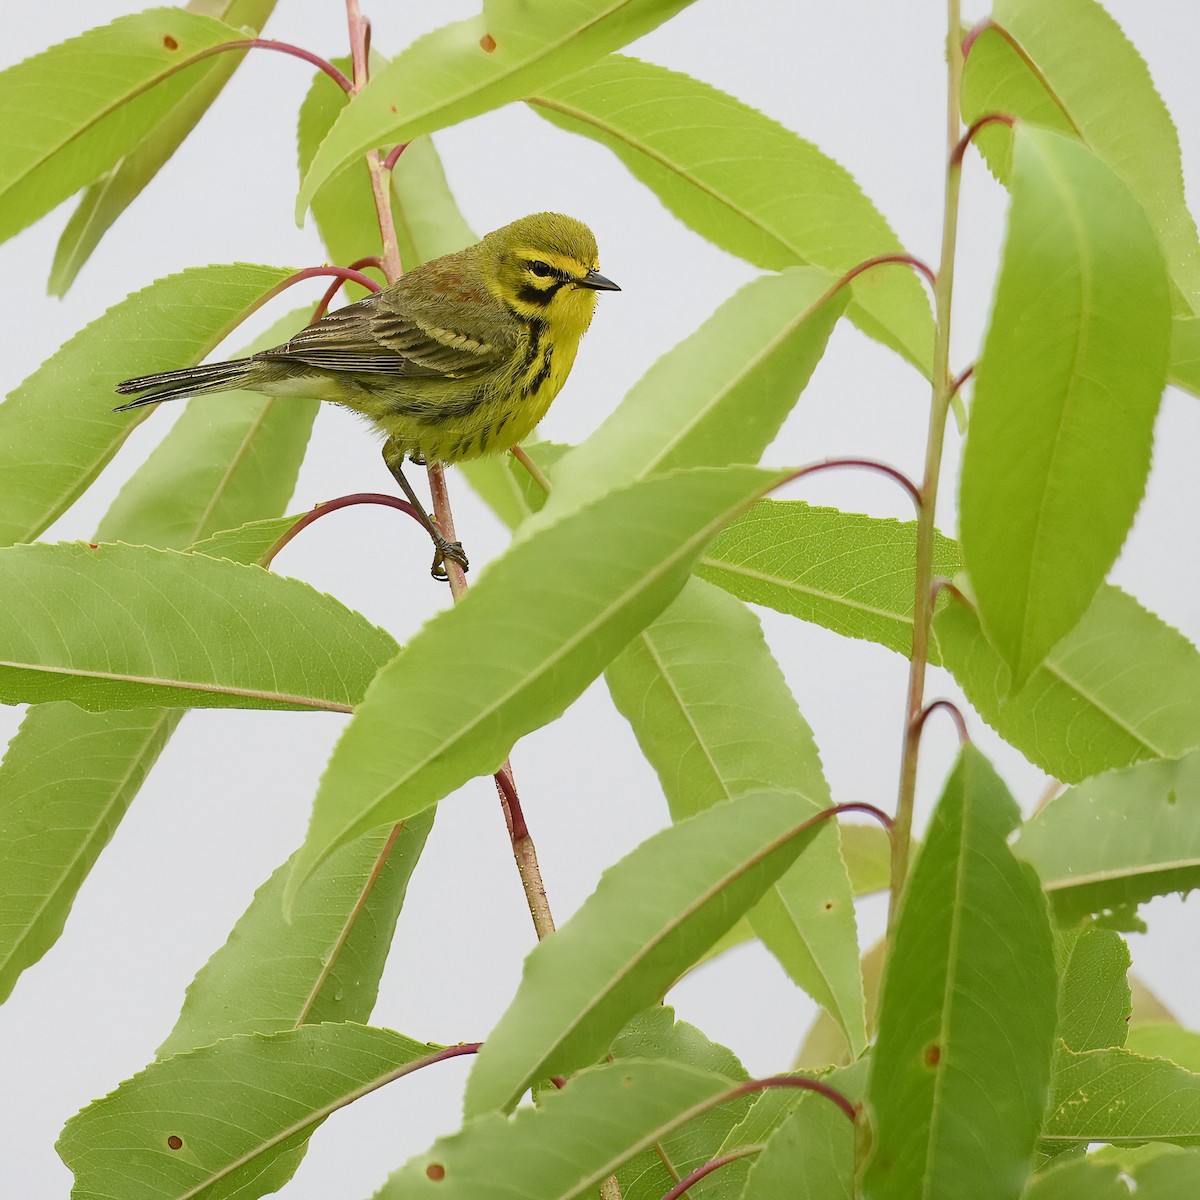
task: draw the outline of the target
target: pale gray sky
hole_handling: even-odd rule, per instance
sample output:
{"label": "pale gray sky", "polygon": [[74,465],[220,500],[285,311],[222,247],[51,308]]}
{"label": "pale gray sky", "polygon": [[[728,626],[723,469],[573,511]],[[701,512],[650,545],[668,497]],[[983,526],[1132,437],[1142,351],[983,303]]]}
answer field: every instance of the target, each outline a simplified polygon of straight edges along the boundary
{"label": "pale gray sky", "polygon": [[[187,717],[83,889],[63,936],[0,1010],[0,1194],[27,1197],[67,1196],[71,1179],[52,1148],[63,1120],[145,1064],[175,1019],[187,981],[224,938],[257,886],[301,840],[320,769],[342,724],[338,716],[197,712]],[[943,136],[942,3],[700,0],[630,52],[708,80],[768,112],[849,167],[913,253],[935,261],[940,236]],[[325,258],[312,227],[293,226],[295,111],[309,83],[308,69],[279,55],[251,56],[195,134],[105,239],[64,302],[44,297],[44,281],[69,204],[0,248],[1,391],[10,391],[68,336],[126,294],[185,266],[235,260],[304,266]],[[587,220],[599,237],[603,268],[625,291],[603,299],[569,385],[541,427],[548,438],[573,441],[586,437],[643,371],[755,272],[687,231],[605,151],[513,106],[436,136],[452,186],[471,224],[482,233],[527,212],[555,208]],[[425,1040],[482,1039],[514,990],[532,933],[490,781],[477,781],[446,801],[411,889],[373,1021]],[[583,901],[602,869],[663,823],[665,810],[656,781],[602,686],[593,687],[561,720],[518,745],[513,764],[559,922]],[[765,613],[767,633],[815,732],[835,798],[893,805],[906,664],[888,651]],[[885,458],[920,476],[927,389],[896,357],[844,326],[767,459],[790,464],[845,453]],[[1200,400],[1169,392],[1161,419],[1149,496],[1113,578],[1194,639],[1200,638],[1200,579],[1193,526],[1200,507]],[[303,1200],[368,1196],[391,1168],[457,1123],[464,1060],[395,1084],[329,1121],[285,1195]],[[315,526],[276,565],[335,594],[403,639],[448,598],[428,577],[426,547],[382,511],[359,509]],[[761,948],[743,947],[695,975],[674,996],[681,1015],[734,1048],[755,1073],[785,1069],[814,1010]],[[1182,131],[1185,171],[1194,191],[1200,166],[1200,101],[1194,65],[1200,18],[1190,3],[1109,3],[1143,53]],[[1005,198],[973,156],[966,173],[956,314],[955,362],[971,361],[985,321]],[[323,411],[293,506],[387,485],[374,440],[347,413]],[[1152,934],[1131,940],[1136,966],[1186,1021],[1200,1021],[1194,958],[1195,916],[1178,900],[1151,906]],[[0,68],[129,10],[116,0],[11,6],[0,39]],[[87,537],[124,477],[173,419],[165,410],[141,427],[93,490],[52,529],[51,537]],[[342,5],[282,0],[266,33],[336,57],[346,46]],[[434,24],[470,14],[471,0],[365,5],[378,50],[391,53]],[[907,518],[906,501],[877,479],[838,472],[791,494],[860,511]],[[458,526],[477,568],[503,547],[501,529],[451,472]],[[972,718],[972,732],[1028,810],[1044,779]],[[920,785],[926,814],[957,745],[948,725],[931,722]],[[939,523],[952,532],[957,450],[951,438]],[[0,743],[17,727],[17,713],[0,711]],[[881,906],[864,911],[864,930],[879,931]],[[956,693],[936,671],[930,695]]]}

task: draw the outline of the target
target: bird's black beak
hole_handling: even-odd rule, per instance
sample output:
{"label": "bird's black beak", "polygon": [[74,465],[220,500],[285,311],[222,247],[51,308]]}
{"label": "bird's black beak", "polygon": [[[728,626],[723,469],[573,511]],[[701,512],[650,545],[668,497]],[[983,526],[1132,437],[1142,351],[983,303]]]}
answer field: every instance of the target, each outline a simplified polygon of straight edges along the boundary
{"label": "bird's black beak", "polygon": [[591,270],[583,278],[577,281],[579,286],[593,290],[621,291],[621,289],[617,284],[595,271]]}

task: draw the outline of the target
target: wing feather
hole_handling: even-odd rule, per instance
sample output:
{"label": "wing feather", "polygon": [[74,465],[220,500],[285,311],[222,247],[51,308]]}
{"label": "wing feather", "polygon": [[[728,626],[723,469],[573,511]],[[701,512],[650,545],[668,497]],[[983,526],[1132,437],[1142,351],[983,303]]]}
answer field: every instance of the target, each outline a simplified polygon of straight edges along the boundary
{"label": "wing feather", "polygon": [[[439,279],[421,279],[421,268],[405,277],[401,285],[330,313],[280,346],[253,356],[257,359],[298,363],[329,371],[363,372],[404,377],[468,378],[489,371],[510,356],[517,340],[511,322],[497,319],[495,309],[501,306],[485,292],[464,295],[428,295]],[[429,309],[437,308],[436,320]]]}

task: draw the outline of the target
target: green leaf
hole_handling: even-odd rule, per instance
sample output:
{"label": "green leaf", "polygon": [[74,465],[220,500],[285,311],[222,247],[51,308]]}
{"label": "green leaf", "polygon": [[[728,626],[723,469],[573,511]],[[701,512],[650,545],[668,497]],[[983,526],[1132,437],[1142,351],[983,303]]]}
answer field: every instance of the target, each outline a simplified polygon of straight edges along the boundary
{"label": "green leaf", "polygon": [[471,778],[498,770],[517,738],[559,716],[632,637],[662,611],[686,581],[696,556],[718,528],[783,477],[778,474],[743,467],[681,472],[655,478],[615,493],[518,543],[487,569],[458,605],[435,616],[378,678],[339,741],[318,792],[308,835],[293,877],[296,885],[333,849],[379,824],[391,824],[425,809]]}
{"label": "green leaf", "polygon": [[1200,1033],[1185,1029],[1175,1022],[1132,1023],[1129,1028],[1125,1047],[1132,1052],[1147,1057],[1168,1059],[1191,1072],[1200,1072]]}
{"label": "green leaf", "polygon": [[282,536],[288,532],[305,514],[299,513],[281,517],[267,518],[222,531],[196,543],[190,548],[193,553],[239,562],[263,565],[263,561]]}
{"label": "green leaf", "polygon": [[[689,76],[638,60],[613,55],[531,97],[534,110],[564,130],[590,137],[608,147],[683,222],[722,248],[769,270],[810,263],[838,276],[871,257],[905,252],[893,230],[846,170],[813,145],[745,103]],[[890,265],[871,270],[854,281],[850,316],[863,330],[899,352],[926,374],[930,372],[933,328],[927,296],[909,266]]]}
{"label": "green leaf", "polygon": [[389,1178],[374,1200],[509,1200],[519,1194],[523,1200],[562,1200],[595,1195],[596,1188],[626,1162],[715,1106],[730,1088],[727,1078],[676,1062],[625,1060],[583,1071],[565,1089],[546,1094],[537,1108],[524,1108],[511,1120],[492,1112],[467,1122],[461,1131],[444,1137]]}
{"label": "green leaf", "polygon": [[1122,938],[1112,930],[1088,925],[1080,928],[1057,932],[1055,942],[1059,970],[1057,1039],[1074,1051],[1119,1047],[1125,1045],[1132,1008],[1132,1001],[1127,975],[1131,962],[1128,947]]}
{"label": "green leaf", "polygon": [[67,342],[0,405],[0,546],[35,539],[84,492],[144,416],[112,413],[115,383],[138,374],[197,363],[230,333],[291,272],[284,269],[240,264],[194,268],[164,279],[126,298]]}
{"label": "green leaf", "polygon": [[1133,1180],[1139,1200],[1186,1200],[1200,1193],[1200,1152],[1180,1148],[1164,1144],[1152,1144],[1148,1146],[1114,1149],[1123,1172]]}
{"label": "green leaf", "polygon": [[1171,357],[1168,370],[1168,382],[1200,397],[1200,317],[1190,316],[1176,316],[1172,324]]}
{"label": "green leaf", "polygon": [[[154,710],[91,714],[63,703],[37,706],[28,712],[0,767],[0,878],[7,884],[0,896],[0,1000],[9,993],[20,971],[34,962],[56,941],[77,891],[132,800],[182,714]],[[166,436],[127,483],[101,523],[102,537],[181,548],[224,522],[281,509],[292,491],[317,404],[238,393],[207,398],[187,407]],[[295,316],[284,318],[277,327],[296,328]],[[278,340],[271,329],[263,339]]]}
{"label": "green leaf", "polygon": [[301,184],[296,210],[299,221],[324,182],[361,154],[389,143],[399,144],[523,98],[651,30],[687,5],[688,0],[575,0],[567,5],[558,0],[484,0],[483,11],[475,17],[442,27],[415,41],[374,78],[342,113],[320,146]]}
{"label": "green leaf", "polygon": [[1018,853],[1035,867],[1061,921],[1077,920],[1081,915],[1104,914],[1138,905],[1157,895],[1188,891],[1200,885],[1200,752],[1178,758],[1147,762],[1089,779],[1062,793],[1026,823],[1016,844]]}
{"label": "green leaf", "polygon": [[1120,1176],[1122,1171],[1117,1164],[1099,1162],[1089,1157],[1053,1165],[1030,1180],[1029,1185],[1022,1194],[1023,1200],[1128,1200],[1130,1193]]}
{"label": "green leaf", "polygon": [[[843,512],[795,501],[766,501],[760,502],[719,534],[701,558],[696,573],[741,599],[796,616],[844,635],[877,642],[908,656],[912,645],[912,610],[915,585],[916,524]],[[933,574],[950,578],[962,567],[957,543],[935,531]],[[931,649],[931,661],[937,662],[936,646]]]}
{"label": "green leaf", "polygon": [[1143,760],[1179,756],[1200,743],[1200,655],[1188,640],[1117,588],[1101,587],[1078,626],[1058,644],[1022,690],[1012,693],[1009,670],[983,635],[977,617],[960,603],[947,604],[934,621],[943,659],[982,718],[1032,762],[1066,783]]}
{"label": "green leaf", "polygon": [[[792,1200],[854,1200],[855,1126],[838,1107],[822,1096],[806,1091],[791,1107],[789,1113],[767,1137],[761,1153],[750,1159],[740,1200],[773,1200],[785,1196]],[[823,1080],[855,1102],[860,1100],[866,1085],[868,1063],[864,1060],[825,1076]]]}
{"label": "green leaf", "polygon": [[873,1115],[874,1145],[863,1178],[863,1194],[873,1199],[969,1195],[975,1200],[1017,1198],[1028,1174],[1048,1092],[1055,1021],[1055,987],[1050,930],[1045,902],[1032,870],[1012,857],[1005,841],[1019,821],[1018,808],[986,760],[968,744],[946,786],[905,891],[886,977],[866,1101]]}
{"label": "green leaf", "polygon": [[[845,1037],[827,1011],[822,1009],[811,1026],[793,1060],[793,1070],[823,1070],[831,1066],[842,1067],[851,1064],[854,1060]],[[885,957],[886,942],[878,941],[861,958],[861,972],[865,997],[868,1035],[873,1036],[877,1020]],[[844,826],[842,833],[860,827]]]}
{"label": "green leaf", "polygon": [[[616,1173],[622,1200],[659,1200],[680,1178],[714,1157],[729,1131],[743,1118],[754,1097],[748,1096],[710,1110],[628,1162]],[[612,1058],[619,1061],[646,1059],[675,1062],[725,1077],[731,1086],[748,1078],[747,1072],[731,1050],[710,1041],[695,1027],[676,1019],[670,1006],[655,1006],[636,1015],[615,1038],[610,1051]],[[673,1165],[674,1176],[665,1167],[664,1159]]]}
{"label": "green leaf", "polygon": [[887,831],[874,822],[865,824],[844,824],[839,826],[842,856],[850,878],[854,896],[860,897],[887,890],[890,885],[890,839]]}
{"label": "green leaf", "polygon": [[[800,792],[814,815],[832,805],[814,740],[766,643],[757,619],[740,602],[699,580],[691,580],[664,614],[637,636],[607,670],[606,678],[616,706],[631,724],[645,755],[657,772],[674,820],[680,820],[749,789],[775,788]],[[867,1045],[853,895],[839,848],[837,822],[828,821],[799,865],[776,882],[750,914],[750,924],[795,982],[835,1016],[858,1055]]]}
{"label": "green leaf", "polygon": [[478,240],[457,206],[448,185],[440,158],[430,137],[419,137],[410,141],[391,172],[391,186],[396,218],[396,234],[402,262],[406,269],[438,257],[466,248]]}
{"label": "green leaf", "polygon": [[183,715],[149,708],[107,713],[85,713],[71,703],[37,705],[27,713],[0,766],[0,1001],[8,997],[23,970],[38,961],[59,937],[79,889]]}
{"label": "green leaf", "polygon": [[[1109,13],[1093,0],[996,0],[991,17],[1014,37],[1028,58],[1023,62],[1015,53],[999,54],[994,50],[999,34],[985,33],[967,59],[964,116],[971,121],[986,111],[1005,112],[1041,125],[1051,113],[1058,129],[1068,124],[1125,183],[1147,215],[1159,239],[1173,282],[1193,309],[1200,300],[1200,250],[1195,223],[1186,205],[1178,136],[1166,106],[1156,90],[1144,60]],[[988,40],[993,51],[976,65],[976,52]],[[978,66],[984,77],[977,89],[970,81]]]}
{"label": "green leaf", "polygon": [[568,1074],[601,1058],[617,1030],[636,1012],[660,1000],[682,972],[746,912],[810,845],[820,823],[812,824],[811,802],[797,793],[761,792],[713,806],[654,835],[603,874],[595,892],[554,936],[538,944],[527,958],[522,981],[514,999],[486,1041],[469,1078],[464,1106],[469,1116],[491,1109],[510,1109],[535,1079],[552,1074]]}
{"label": "green leaf", "polygon": [[555,474],[555,488],[530,529],[546,525],[614,488],[676,468],[757,462],[778,432],[824,352],[830,334],[846,303],[844,294],[823,301],[832,280],[824,271],[800,269],[753,281],[727,301],[689,337],[657,361],[588,440],[568,452]]}
{"label": "green leaf", "polygon": [[[58,241],[48,284],[49,294],[63,296],[105,233],[158,172],[200,120],[242,61],[241,53],[220,53],[188,74],[196,80],[188,91],[159,117],[142,138],[113,168],[87,188]],[[259,33],[275,6],[275,0],[189,0],[187,10],[218,19],[231,28],[253,36]]]}
{"label": "green leaf", "polygon": [[293,859],[282,864],[258,890],[226,942],[195,975],[176,1025],[156,1054],[160,1059],[234,1035],[279,1033],[302,1024],[368,1020],[411,874],[421,853],[433,819],[432,811],[407,822],[392,844],[393,830],[380,829],[338,850],[298,892],[289,922],[283,919],[282,895]]}
{"label": "green leaf", "polygon": [[1144,491],[1158,404],[1165,382],[1170,333],[1170,295],[1157,241],[1136,200],[1104,162],[1074,140],[1024,125],[1016,132],[1008,230],[987,339],[978,363],[970,429],[963,457],[960,503],[962,548],[984,630],[1011,668],[1016,689],[1084,613],[1125,539]]}
{"label": "green leaf", "polygon": [[336,1110],[414,1069],[413,1065],[435,1049],[391,1031],[352,1024],[311,1025],[270,1036],[243,1035],[154,1063],[67,1122],[56,1148],[75,1175],[74,1194],[145,1200],[203,1195],[206,1200],[259,1194],[279,1186],[271,1174],[277,1159],[304,1143],[315,1127]]}
{"label": "green leaf", "polygon": [[7,703],[68,699],[91,711],[145,706],[282,708],[348,712],[361,698],[374,674],[398,649],[389,634],[304,583],[220,559],[120,544],[92,547],[84,543],[37,544],[0,550],[0,593],[9,607],[25,613],[23,621],[0,627],[0,700]]}
{"label": "green leaf", "polygon": [[41,217],[74,192],[103,175],[136,146],[177,105],[186,104],[190,92],[208,76],[209,67],[190,67],[210,48],[242,37],[239,31],[219,21],[175,8],[159,8],[122,18],[46,50],[0,73],[0,241],[7,239]]}
{"label": "green leaf", "polygon": [[1145,1058],[1122,1049],[1106,1049],[1075,1053],[1064,1049],[1056,1056],[1051,1104],[1041,1136],[1051,1148],[1095,1142],[1129,1143],[1160,1142],[1191,1146],[1200,1145],[1200,1077],[1163,1059]]}

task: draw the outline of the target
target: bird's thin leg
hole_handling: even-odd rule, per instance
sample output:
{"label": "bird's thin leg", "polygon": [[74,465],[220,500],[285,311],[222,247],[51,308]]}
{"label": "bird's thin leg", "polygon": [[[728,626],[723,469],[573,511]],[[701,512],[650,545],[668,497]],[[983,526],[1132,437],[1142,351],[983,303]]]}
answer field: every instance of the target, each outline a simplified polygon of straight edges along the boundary
{"label": "bird's thin leg", "polygon": [[446,581],[448,576],[443,565],[446,559],[456,562],[466,573],[469,565],[467,557],[459,541],[450,542],[443,536],[415,493],[402,470],[403,454],[396,454],[390,443],[385,445],[383,455],[386,465],[412,505],[433,540],[435,551],[431,572],[432,576],[439,581]]}

